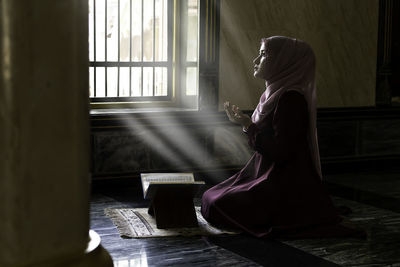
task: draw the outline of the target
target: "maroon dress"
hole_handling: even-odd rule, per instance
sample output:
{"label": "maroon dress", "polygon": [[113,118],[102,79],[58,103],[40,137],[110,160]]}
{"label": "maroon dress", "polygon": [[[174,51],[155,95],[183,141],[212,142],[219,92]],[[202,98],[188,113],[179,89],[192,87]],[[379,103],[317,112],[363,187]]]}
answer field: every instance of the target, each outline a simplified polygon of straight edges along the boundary
{"label": "maroon dress", "polygon": [[[288,91],[282,94],[273,112],[265,117],[261,122],[250,126],[247,132],[249,145],[256,151],[243,169],[228,179],[207,190],[203,195],[201,212],[205,219],[211,223],[222,226],[234,227],[257,237],[274,236],[278,235],[306,237],[323,236],[330,225],[337,225],[341,220],[313,165],[307,140],[308,122],[308,109],[306,101],[303,95],[295,91]],[[319,231],[321,226],[328,226]]]}

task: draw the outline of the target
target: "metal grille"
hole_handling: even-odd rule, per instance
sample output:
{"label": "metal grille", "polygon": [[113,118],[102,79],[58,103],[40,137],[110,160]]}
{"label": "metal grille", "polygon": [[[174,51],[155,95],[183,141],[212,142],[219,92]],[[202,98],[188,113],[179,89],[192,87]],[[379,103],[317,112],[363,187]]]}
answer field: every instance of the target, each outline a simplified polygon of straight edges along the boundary
{"label": "metal grille", "polygon": [[173,0],[89,0],[89,64],[90,96],[92,102],[114,102],[154,100],[167,100],[171,98],[172,92],[172,38]]}

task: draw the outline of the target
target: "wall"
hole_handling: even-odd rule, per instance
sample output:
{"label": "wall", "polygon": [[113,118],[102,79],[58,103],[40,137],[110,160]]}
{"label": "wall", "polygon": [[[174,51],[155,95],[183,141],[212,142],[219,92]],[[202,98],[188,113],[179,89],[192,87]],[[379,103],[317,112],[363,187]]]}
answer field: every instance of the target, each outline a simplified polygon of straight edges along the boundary
{"label": "wall", "polygon": [[[197,172],[197,178],[204,179],[210,183],[215,183],[229,177],[232,172],[242,168],[254,152],[247,144],[247,138],[240,127],[229,122],[224,113],[194,113],[173,113],[143,114],[138,113],[109,115],[94,114],[91,119],[92,139],[92,172],[95,180],[119,178],[137,178],[141,172]],[[389,165],[393,162],[399,162],[400,148],[400,110],[367,108],[342,108],[332,110],[326,109],[318,111],[318,125],[319,145],[323,172],[354,171],[364,169],[394,167]]]}
{"label": "wall", "polygon": [[[378,0],[355,1],[351,0],[323,1],[315,0],[295,1],[221,0],[220,62],[220,84],[219,99],[220,109],[224,99],[239,104],[242,109],[253,109],[263,89],[263,81],[252,78],[252,59],[258,53],[260,37],[277,34],[297,36],[311,43],[318,57],[317,77],[320,108],[318,112],[318,134],[323,172],[352,171],[392,168],[399,165],[400,145],[400,109],[381,107],[375,108],[375,85],[378,18]],[[229,123],[224,112],[214,113],[205,108],[203,112],[181,113],[164,113],[142,114],[138,113],[108,114],[92,111],[92,169],[95,181],[112,178],[136,178],[140,172],[177,171],[188,171],[198,173],[201,179],[206,173],[211,174],[211,183],[227,178],[229,174],[241,168],[253,153],[247,144],[246,137],[239,127]]]}
{"label": "wall", "polygon": [[221,0],[220,49],[220,57],[219,108],[222,109],[222,103],[227,100],[237,104],[243,109],[253,110],[264,88],[264,81],[253,79],[253,58],[258,54],[260,38],[275,35],[283,35],[295,37],[307,41],[314,49],[317,59],[317,76],[318,98],[319,107],[342,107],[375,106],[375,87],[378,27],[378,0],[337,0],[333,1],[325,0],[277,0]]}

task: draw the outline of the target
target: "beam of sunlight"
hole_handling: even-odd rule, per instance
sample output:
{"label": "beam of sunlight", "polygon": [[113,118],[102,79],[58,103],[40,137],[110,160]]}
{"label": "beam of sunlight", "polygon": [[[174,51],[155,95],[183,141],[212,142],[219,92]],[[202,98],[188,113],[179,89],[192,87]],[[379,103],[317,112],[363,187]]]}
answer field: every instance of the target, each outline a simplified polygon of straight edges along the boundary
{"label": "beam of sunlight", "polygon": [[126,125],[130,130],[133,133],[142,141],[148,146],[155,151],[165,160],[174,166],[181,166],[185,165],[185,161],[179,157],[177,155],[173,149],[164,142],[157,136],[156,132],[147,125],[143,125],[143,123],[133,117],[128,120]]}
{"label": "beam of sunlight", "polygon": [[148,265],[146,249],[142,246],[142,247],[140,250],[139,254],[135,254],[133,258],[126,259],[122,259],[113,261],[115,267],[148,267]]}
{"label": "beam of sunlight", "polygon": [[[173,165],[177,171],[200,171],[205,172],[215,169],[220,163],[227,164],[232,163],[242,165],[251,156],[244,137],[240,138],[241,133],[232,131],[233,127],[226,128],[217,126],[221,124],[221,119],[214,115],[207,116],[201,115],[199,116],[191,116],[192,121],[182,123],[177,117],[171,116],[163,116],[162,120],[156,116],[147,116],[139,120],[135,118],[130,118],[127,122],[127,127],[158,155],[164,160]],[[220,173],[220,177],[210,177],[214,183],[229,176],[228,172]],[[221,149],[219,158],[215,155],[214,147]],[[191,126],[197,125],[195,129]],[[218,144],[214,144],[217,140]]]}
{"label": "beam of sunlight", "polygon": [[157,118],[153,117],[149,117],[149,123],[157,128],[157,132],[160,140],[161,140],[170,147],[173,147],[177,156],[187,162],[191,166],[195,167],[197,169],[203,169],[208,158],[212,158],[212,156],[205,148],[205,144],[199,144],[192,128],[181,124],[175,117],[165,117],[163,123],[165,125],[173,125],[173,127],[163,126],[158,126],[158,122]]}

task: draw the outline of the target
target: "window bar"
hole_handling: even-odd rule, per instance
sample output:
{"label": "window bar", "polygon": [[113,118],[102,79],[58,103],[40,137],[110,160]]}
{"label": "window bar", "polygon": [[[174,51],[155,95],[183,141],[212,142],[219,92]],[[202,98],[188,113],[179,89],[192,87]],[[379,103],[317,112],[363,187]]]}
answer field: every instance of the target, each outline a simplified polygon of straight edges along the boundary
{"label": "window bar", "polygon": [[[107,62],[107,0],[105,0],[105,62]],[[109,96],[108,95],[107,88],[108,78],[107,80],[108,75],[107,71],[107,67],[105,67],[105,97]]]}
{"label": "window bar", "polygon": [[[161,36],[161,42],[162,46],[163,46],[165,45],[164,40],[164,30],[165,24],[164,26],[165,6],[165,1],[161,0],[161,14],[159,27],[161,27],[161,21],[162,21]],[[164,90],[165,82],[164,84],[165,79],[164,74],[164,68],[161,68],[161,76],[162,86],[161,93],[164,94]],[[162,48],[161,52],[159,56],[159,61],[164,60],[164,47],[162,47]]]}
{"label": "window bar", "polygon": [[[117,35],[118,43],[118,64],[120,61],[120,0],[118,0],[118,13],[117,17],[118,21],[118,37]],[[120,96],[120,66],[118,66],[117,71],[117,96]]]}
{"label": "window bar", "polygon": [[209,9],[210,15],[209,38],[210,42],[209,43],[209,62],[212,62],[212,58],[213,52],[212,48],[213,40],[213,8],[214,0],[210,0],[210,4]]}
{"label": "window bar", "polygon": [[[93,1],[93,29],[94,35],[93,35],[94,40],[92,40],[94,44],[94,48],[93,46],[94,52],[93,59],[95,63],[96,61],[96,2],[95,0],[91,0]],[[94,95],[92,96],[96,97],[96,67],[93,67],[94,79],[93,88],[94,86]]]}
{"label": "window bar", "polygon": [[187,67],[187,63],[188,59],[187,52],[188,44],[187,46],[188,36],[188,27],[189,5],[189,1],[182,1],[182,3],[180,7],[181,11],[181,26],[180,30],[182,34],[181,37],[181,43],[180,45],[183,57],[182,56],[181,63],[181,74],[180,78],[182,91],[180,94],[183,96],[186,95],[187,90],[186,85]]}
{"label": "window bar", "polygon": [[[153,60],[154,63],[155,61],[155,42],[155,10],[156,8],[155,4],[155,0],[153,0],[153,46],[152,51],[153,49],[153,56],[152,54]],[[153,81],[152,86],[153,84],[152,92],[152,96],[155,96],[155,67],[152,68],[153,75],[152,77]]]}
{"label": "window bar", "polygon": [[[163,27],[165,27],[164,24],[164,19],[165,1],[161,0],[161,10],[160,12],[161,14],[159,27],[161,28],[161,41],[162,46],[164,46],[164,30]],[[161,68],[161,75],[162,87],[161,92],[164,93],[164,85],[165,87],[164,79],[165,81],[164,72],[164,68]],[[161,52],[159,56],[159,61],[164,60],[164,47],[161,50]],[[163,24],[162,25],[162,29],[161,26],[161,20]]]}
{"label": "window bar", "polygon": [[174,14],[175,7],[174,0],[166,0],[168,1],[167,6],[167,15],[168,13],[167,20],[167,27],[168,31],[167,36],[167,44],[168,42],[167,51],[168,68],[167,79],[167,84],[168,82],[167,89],[168,93],[167,94],[168,96],[172,96],[173,92],[173,82],[173,50],[173,38],[170,38],[173,36]]}
{"label": "window bar", "polygon": [[[138,62],[132,61],[134,62],[127,62],[123,61],[119,62],[119,63],[115,61],[110,61],[112,62],[91,62],[90,64],[91,66],[104,67],[119,67],[117,66],[123,67],[127,67],[131,66],[136,67],[142,67],[140,66],[147,67],[165,67],[169,66],[168,62],[160,62],[158,61],[154,62],[150,61]],[[190,63],[194,63],[196,62],[192,62]]]}
{"label": "window bar", "polygon": [[215,48],[214,50],[215,44],[215,24],[216,6],[216,1],[214,0],[210,0],[212,1],[211,5],[210,9],[211,8],[210,12],[211,14],[211,19],[210,26],[211,24],[210,35],[211,35],[210,40],[211,40],[210,47],[210,52],[211,50],[210,56],[210,60],[211,62],[215,61],[213,60],[215,56]]}
{"label": "window bar", "polygon": [[[143,52],[144,44],[143,46],[144,40],[143,36],[144,30],[143,21],[144,17],[144,13],[143,15],[144,9],[144,0],[142,0],[141,3],[141,62],[143,62],[144,56],[144,50]],[[140,95],[143,96],[143,67],[141,67],[141,74]]]}
{"label": "window bar", "polygon": [[206,7],[205,24],[205,54],[204,56],[205,62],[208,62],[208,19],[209,21],[208,16],[208,11],[209,7],[208,6],[209,0],[206,0]]}
{"label": "window bar", "polygon": [[217,38],[216,40],[217,28],[217,16],[218,4],[216,0],[215,0],[214,15],[214,36],[213,41],[214,39],[213,48],[214,52],[213,57],[213,61],[215,62],[217,50],[216,51],[216,46]]}
{"label": "window bar", "polygon": [[[130,6],[129,4],[130,10],[130,35],[129,33],[130,39],[129,43],[130,45],[130,56],[129,61],[132,62],[132,0],[130,0]],[[132,87],[131,83],[132,79],[132,67],[129,67],[129,96],[132,96]]]}

